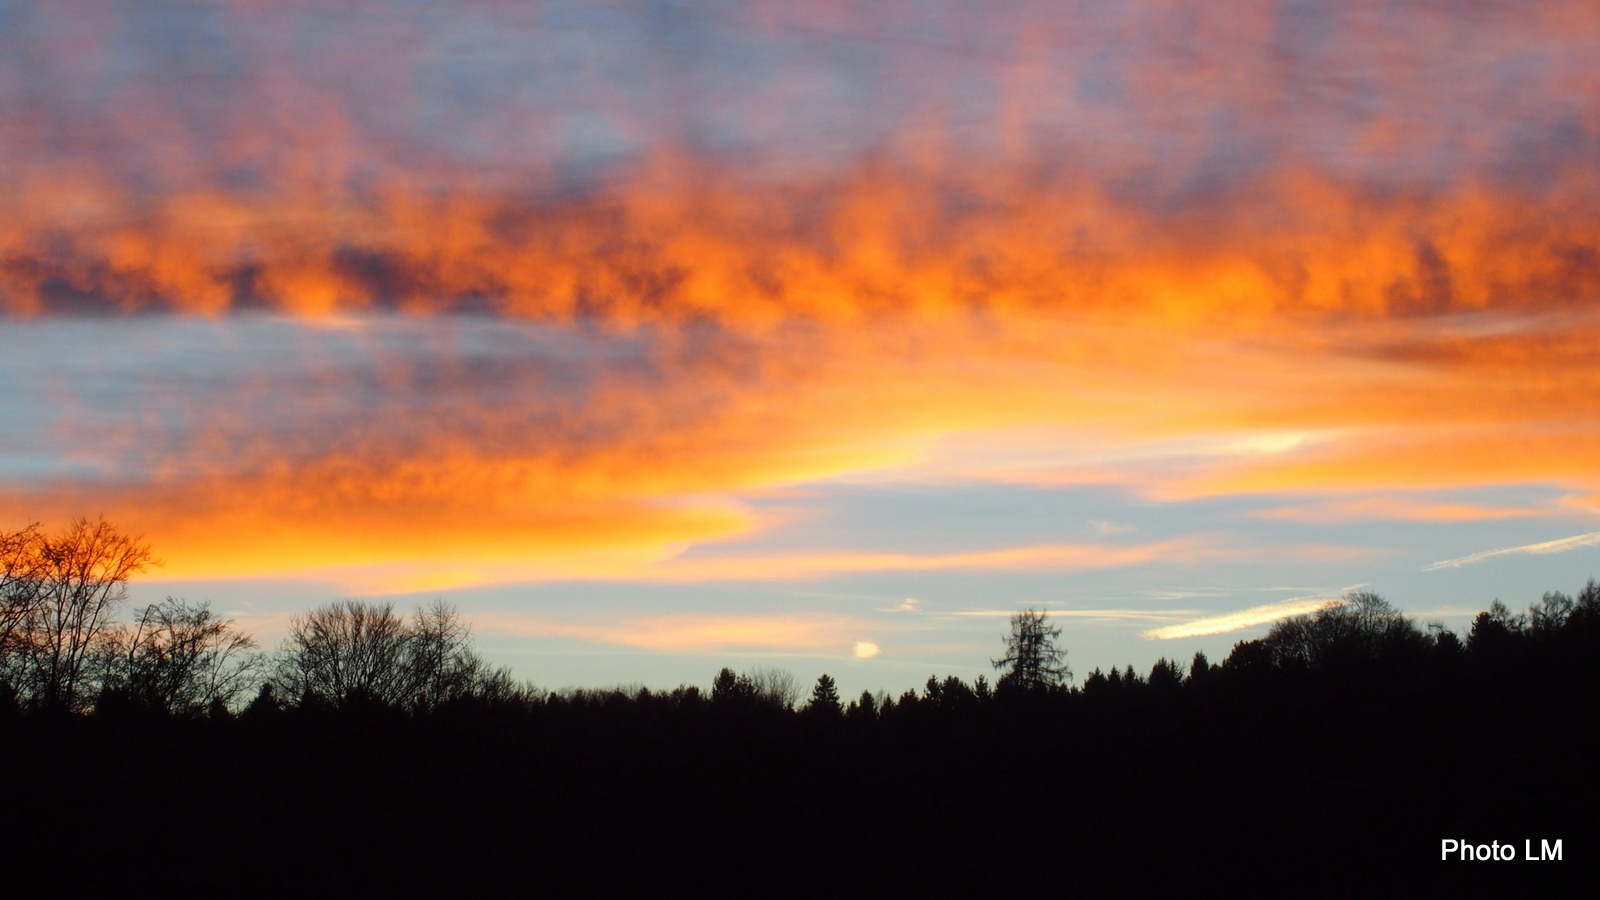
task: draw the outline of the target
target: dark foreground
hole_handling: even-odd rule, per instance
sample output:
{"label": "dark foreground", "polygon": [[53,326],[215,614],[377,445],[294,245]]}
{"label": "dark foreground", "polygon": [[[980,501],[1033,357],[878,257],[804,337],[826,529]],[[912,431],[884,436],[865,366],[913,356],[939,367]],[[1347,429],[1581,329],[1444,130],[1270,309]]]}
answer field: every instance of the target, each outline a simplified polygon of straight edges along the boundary
{"label": "dark foreground", "polygon": [[[378,707],[255,709],[236,718],[178,720],[136,714],[17,718],[0,723],[0,768],[6,779],[8,894],[469,895],[510,890],[522,896],[658,895],[677,885],[701,895],[1144,896],[1171,891],[1200,896],[1494,895],[1579,896],[1592,884],[1600,808],[1600,734],[1593,648],[1573,646],[1559,655],[1474,666],[1466,656],[1408,662],[1409,670],[1294,671],[1238,666],[1165,688],[1149,683],[1047,694],[923,696],[877,714],[806,714],[686,692],[653,695],[587,694],[519,704],[464,703],[420,715]],[[1440,861],[1444,838],[1515,844],[1516,861]],[[1523,861],[1525,841],[1562,840],[1561,861]]]}
{"label": "dark foreground", "polygon": [[[709,690],[547,693],[517,684],[471,651],[469,626],[442,600],[405,618],[390,605],[343,600],[293,619],[283,646],[270,656],[207,606],[171,597],[116,623],[125,580],[150,560],[149,548],[102,522],[77,521],[61,533],[0,531],[0,861],[0,896],[660,896],[1273,896],[1591,896],[1600,815],[1600,584],[1591,579],[1574,598],[1552,591],[1522,614],[1495,601],[1461,638],[1440,626],[1420,627],[1378,595],[1365,591],[1274,624],[1263,639],[1239,643],[1221,665],[1159,661],[1149,674],[1094,671],[1069,688],[1058,629],[1033,610],[1013,615],[997,686],[930,678],[924,691],[844,702],[824,675],[800,711],[792,682],[772,672],[720,673]],[[1447,843],[1484,850],[1509,843],[1513,859],[1440,859]]]}

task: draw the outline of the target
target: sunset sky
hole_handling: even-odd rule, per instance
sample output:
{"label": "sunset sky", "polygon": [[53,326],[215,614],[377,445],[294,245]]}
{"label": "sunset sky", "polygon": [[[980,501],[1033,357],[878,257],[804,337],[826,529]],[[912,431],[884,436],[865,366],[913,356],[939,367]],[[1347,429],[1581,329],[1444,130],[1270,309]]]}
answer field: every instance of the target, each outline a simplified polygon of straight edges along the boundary
{"label": "sunset sky", "polygon": [[400,0],[0,0],[0,529],[98,516],[146,537],[164,563],[134,583],[134,600],[208,599],[273,648],[291,614],[344,596],[389,600],[406,609],[442,596],[469,615],[485,655],[542,686],[707,683],[721,665],[832,673],[849,692],[990,672],[1010,611],[1049,609],[1080,679],[1094,667],[1225,652],[1274,621],[1360,587],[1459,630],[1497,596],[1515,607],[1600,574],[1600,10],[1593,0],[906,2]]}

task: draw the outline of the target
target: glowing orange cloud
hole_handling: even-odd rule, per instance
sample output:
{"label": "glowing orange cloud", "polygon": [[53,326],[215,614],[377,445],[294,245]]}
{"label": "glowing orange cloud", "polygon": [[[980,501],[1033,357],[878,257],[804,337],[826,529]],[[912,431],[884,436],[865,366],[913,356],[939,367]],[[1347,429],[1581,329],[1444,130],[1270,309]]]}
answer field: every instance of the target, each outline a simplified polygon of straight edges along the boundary
{"label": "glowing orange cloud", "polygon": [[[427,359],[392,358],[372,374],[332,365],[315,378],[227,385],[215,394],[153,383],[145,400],[185,410],[184,426],[138,415],[115,420],[64,396],[55,441],[108,474],[94,480],[12,484],[0,497],[9,519],[57,521],[88,509],[148,535],[178,577],[345,571],[355,585],[417,590],[473,583],[580,577],[656,579],[814,577],[863,571],[1123,565],[1226,553],[1211,544],[1074,545],[943,556],[819,550],[743,555],[735,542],[714,553],[684,553],[783,527],[781,519],[751,511],[746,498],[818,479],[1002,480],[1044,484],[1116,483],[1160,500],[1240,492],[1335,492],[1535,482],[1565,484],[1575,495],[1598,488],[1589,454],[1592,397],[1580,388],[1592,364],[1570,357],[1493,371],[1492,387],[1483,388],[1470,364],[1415,355],[1373,359],[1390,338],[1388,326],[1336,351],[1281,326],[1272,336],[1189,335],[1096,319],[1017,316],[975,327],[963,317],[892,318],[893,329],[815,329],[802,338],[740,338],[727,347],[689,347],[670,336],[639,365],[602,366],[571,395],[544,369],[491,367],[486,376],[446,347]],[[1283,516],[1379,516],[1435,520],[1500,514],[1467,506],[1337,498]],[[372,398],[312,415],[323,403],[365,392]],[[1552,373],[1570,367],[1578,394]]]}
{"label": "glowing orange cloud", "polygon": [[[390,306],[417,313],[483,303],[505,314],[548,319],[597,318],[617,326],[709,316],[741,328],[768,328],[796,317],[863,324],[882,312],[1108,312],[1166,327],[1259,328],[1289,316],[1402,316],[1485,310],[1524,311],[1588,305],[1600,291],[1600,230],[1589,207],[1469,184],[1428,199],[1377,197],[1295,170],[1263,178],[1259,196],[1225,197],[1204,221],[1173,221],[1114,198],[1090,180],[1068,177],[1040,181],[1020,165],[1014,174],[920,173],[886,163],[806,186],[751,185],[710,171],[691,159],[671,158],[593,199],[520,206],[489,197],[436,198],[383,188],[359,204],[319,194],[250,200],[220,196],[159,198],[134,221],[121,211],[152,204],[106,185],[64,192],[53,183],[12,190],[0,250],[12,262],[0,272],[0,297],[13,315],[49,311],[61,291],[119,310],[156,306],[207,314],[250,302],[306,316]],[[1595,173],[1564,172],[1551,197],[1596,197]],[[949,216],[951,198],[965,198],[975,211]],[[71,235],[72,252],[59,252],[62,230]]]}
{"label": "glowing orange cloud", "polygon": [[[941,3],[911,32],[892,8],[756,3],[718,24],[705,46],[799,47],[805,62],[751,88],[682,104],[683,86],[719,83],[671,58],[626,60],[648,85],[589,79],[561,91],[467,67],[487,109],[427,91],[441,54],[464,46],[506,66],[561,38],[529,4],[462,3],[468,29],[436,44],[416,21],[381,28],[356,5],[230,3],[216,9],[232,47],[203,91],[182,71],[96,82],[96,61],[120,48],[135,6],[105,0],[0,63],[0,208],[0,308],[13,335],[80,313],[160,312],[250,324],[263,311],[353,339],[284,373],[268,367],[218,383],[147,374],[122,411],[53,383],[44,455],[73,462],[76,473],[0,483],[0,513],[17,522],[98,513],[150,536],[176,577],[346,571],[362,583],[411,588],[535,578],[800,578],[876,570],[1126,565],[1199,551],[1199,543],[1110,548],[1070,545],[946,555],[814,550],[739,557],[737,541],[782,526],[751,511],[749,498],[824,478],[1116,485],[1156,500],[1294,492],[1284,518],[1474,519],[1503,511],[1402,499],[1413,489],[1535,483],[1600,497],[1592,450],[1600,429],[1600,178],[1591,153],[1600,127],[1594,3],[1476,4],[1471,11],[1353,2],[1308,25],[1289,4],[1257,0],[1171,17],[1156,2],[1083,17],[1056,4]],[[810,71],[827,71],[895,113],[881,122],[845,117],[809,144],[784,123],[823,103]],[[458,312],[487,313],[528,350],[484,359],[453,343]],[[834,37],[875,42],[882,67],[855,83],[828,56]],[[707,149],[691,117],[738,124],[734,150]],[[1346,71],[1363,89],[1329,98],[1324,71]],[[1540,59],[1509,83],[1483,60]],[[342,53],[317,52],[323,31],[345,36]],[[541,340],[576,351],[531,361]],[[994,98],[976,113],[957,101],[975,93]]]}
{"label": "glowing orange cloud", "polygon": [[[885,311],[1109,312],[1169,326],[1250,329],[1291,314],[1364,318],[1591,306],[1599,283],[1593,154],[1600,79],[1592,62],[1600,15],[1586,0],[1476,3],[1471,11],[1360,0],[1312,13],[1282,0],[1247,0],[1178,13],[1161,0],[1092,7],[948,0],[915,6],[744,4],[711,15],[659,15],[652,3],[605,3],[604,30],[550,19],[544,6],[477,0],[456,4],[449,19],[405,10],[374,17],[364,4],[206,2],[163,33],[132,0],[97,0],[64,8],[40,3],[1,56],[0,303],[9,312],[160,309],[206,314],[260,307],[316,317],[383,307],[422,312],[460,307],[617,326],[711,318],[752,329],[801,318],[859,323]],[[838,42],[872,49],[873,66],[855,67]]]}

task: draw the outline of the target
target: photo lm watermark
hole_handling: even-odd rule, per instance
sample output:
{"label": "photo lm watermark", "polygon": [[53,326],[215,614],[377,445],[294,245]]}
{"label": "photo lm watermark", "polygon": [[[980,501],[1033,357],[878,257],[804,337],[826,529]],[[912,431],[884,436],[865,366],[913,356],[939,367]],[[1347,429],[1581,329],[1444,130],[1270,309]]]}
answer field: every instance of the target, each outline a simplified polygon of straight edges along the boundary
{"label": "photo lm watermark", "polygon": [[[1453,839],[1442,839],[1441,860],[1493,860],[1508,861],[1518,859],[1515,845],[1509,842],[1503,843],[1497,841],[1486,844],[1479,844]],[[1537,854],[1532,839],[1524,841],[1522,861],[1562,861],[1563,840],[1540,840]]]}

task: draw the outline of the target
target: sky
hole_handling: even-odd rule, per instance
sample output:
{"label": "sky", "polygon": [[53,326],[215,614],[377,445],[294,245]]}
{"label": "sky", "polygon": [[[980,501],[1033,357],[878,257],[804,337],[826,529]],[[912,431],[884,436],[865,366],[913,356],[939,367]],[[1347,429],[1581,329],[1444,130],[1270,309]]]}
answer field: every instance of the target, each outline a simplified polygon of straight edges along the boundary
{"label": "sky", "polygon": [[295,613],[348,596],[412,607],[442,596],[469,617],[484,655],[544,687],[707,683],[722,665],[833,674],[845,691],[913,688],[932,674],[990,675],[1012,611],[1047,609],[1075,671],[1226,652],[1274,622],[1359,588],[1459,631],[1496,597],[1515,607],[1600,574],[1600,8],[1588,0],[1258,0],[1195,5],[1157,0],[844,2],[400,0],[0,0],[0,529],[98,516],[147,539],[163,563],[132,583],[133,601],[209,600],[271,649]]}

